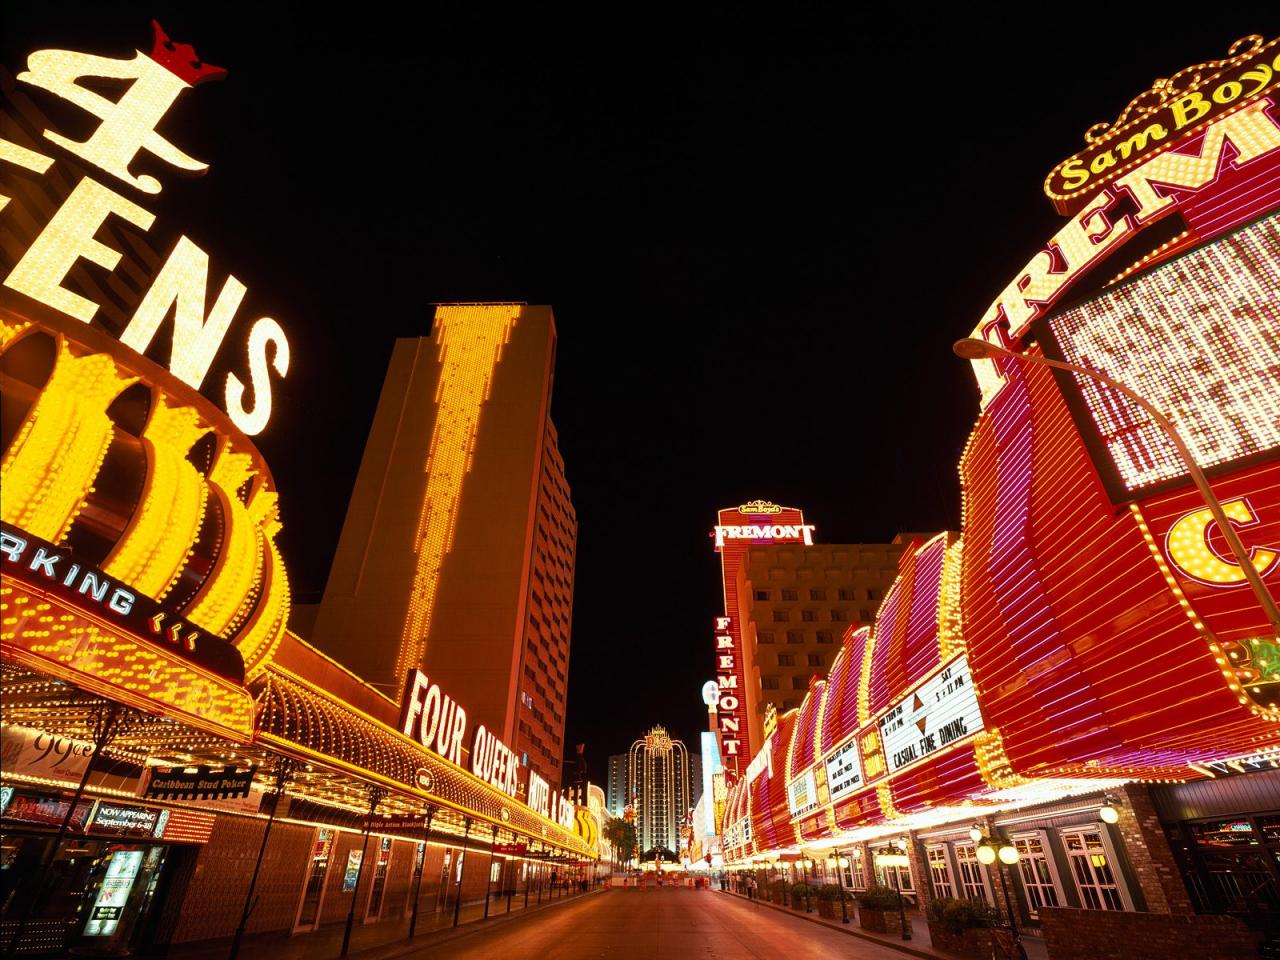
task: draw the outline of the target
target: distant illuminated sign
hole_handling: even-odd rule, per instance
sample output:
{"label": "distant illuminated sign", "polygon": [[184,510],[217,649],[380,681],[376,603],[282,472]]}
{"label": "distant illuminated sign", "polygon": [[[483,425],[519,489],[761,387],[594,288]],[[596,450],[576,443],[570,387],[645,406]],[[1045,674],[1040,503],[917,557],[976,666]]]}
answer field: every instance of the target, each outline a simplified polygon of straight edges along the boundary
{"label": "distant illuminated sign", "polygon": [[353,892],[356,888],[363,856],[363,850],[350,850],[348,856],[342,882],[342,892]]}
{"label": "distant illuminated sign", "polygon": [[714,776],[723,772],[715,732],[703,731],[700,735],[702,760],[701,766],[703,805],[705,816],[703,833],[707,835],[714,835],[716,831],[716,822],[714,798]]}
{"label": "distant illuminated sign", "polygon": [[889,772],[895,772],[980,731],[983,723],[966,657],[961,655],[927,680],[879,718],[878,727]]}
{"label": "distant illuminated sign", "polygon": [[717,525],[714,530],[716,547],[723,547],[726,540],[746,540],[762,543],[785,542],[801,542],[808,546],[813,544],[813,531],[817,528],[812,524],[751,524],[749,525]]}
{"label": "distant illuminated sign", "polygon": [[548,782],[535,771],[530,769],[527,792],[527,805],[541,815],[555,821],[568,830],[573,830],[575,823],[575,805],[566,792],[552,790]]}
{"label": "distant illuminated sign", "polygon": [[123,834],[152,835],[156,833],[160,814],[158,810],[100,802],[90,825],[91,831],[111,832]]}
{"label": "distant illuminated sign", "polygon": [[[162,192],[162,182],[149,174],[135,175],[131,169],[140,153],[148,154],[150,169],[163,169],[162,163],[188,173],[202,173],[208,166],[184,153],[157,131],[164,117],[179,96],[194,85],[223,76],[227,71],[202,62],[190,45],[174,44],[154,22],[155,40],[151,56],[139,51],[127,60],[53,48],[32,53],[16,80],[57,96],[97,122],[86,139],[79,141],[47,128],[38,150],[8,143],[4,159],[26,170],[28,176],[45,177],[56,159],[39,151],[54,146],[146,199]],[[106,282],[118,290],[135,289],[137,279],[129,269],[150,264],[107,242],[121,223],[145,234],[157,217],[126,196],[69,166],[58,173],[75,184],[48,222],[34,225],[35,237],[2,282],[6,287],[86,324],[93,321],[101,305],[66,286],[68,275],[83,261],[113,276]],[[229,274],[209,305],[211,277],[209,255],[183,235],[133,304],[134,313],[123,331],[108,330],[130,348],[143,353],[169,316],[174,321],[169,367],[174,375],[199,390],[248,290]],[[236,373],[226,374],[222,403],[232,421],[247,435],[261,433],[271,416],[271,370],[280,378],[289,373],[290,353],[287,337],[275,319],[261,316],[251,324],[246,341],[252,403],[246,404],[247,387]],[[94,84],[103,79],[130,82],[126,91],[115,100],[95,92]],[[117,271],[125,253],[130,254],[129,265]],[[4,195],[0,208],[13,199]]]}
{"label": "distant illuminated sign", "polygon": [[789,782],[787,791],[790,812],[794,815],[802,814],[816,807],[818,802],[817,792],[815,780],[812,770],[807,770]]}
{"label": "distant illuminated sign", "polygon": [[[1280,341],[1273,332],[1280,313],[1280,214],[1275,214],[1154,268],[1048,320],[1054,338],[1066,361],[1097,369],[1126,384],[1172,418],[1202,467],[1217,466],[1280,447]],[[1165,431],[1140,408],[1091,376],[1076,378],[1089,417],[1119,478],[1123,495],[1184,476],[1187,470]]]}
{"label": "distant illuminated sign", "polygon": [[829,791],[832,801],[836,800],[862,785],[862,773],[856,741],[852,740],[826,758],[825,764]]}

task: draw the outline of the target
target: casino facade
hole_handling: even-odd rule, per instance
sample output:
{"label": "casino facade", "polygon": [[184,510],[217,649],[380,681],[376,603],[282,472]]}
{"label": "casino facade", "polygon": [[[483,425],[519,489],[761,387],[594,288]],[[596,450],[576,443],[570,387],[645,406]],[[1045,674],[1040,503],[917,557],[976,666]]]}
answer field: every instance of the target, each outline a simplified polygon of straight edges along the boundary
{"label": "casino facade", "polygon": [[[870,628],[850,629],[826,678],[814,680],[801,707],[783,715],[728,796],[722,833],[731,870],[825,876],[853,888],[900,883],[913,903],[944,896],[983,899],[1044,932],[1052,956],[1097,956],[1138,941],[1157,943],[1169,955],[1241,956],[1261,936],[1280,936],[1280,628],[1273,599],[1280,593],[1280,68],[1280,41],[1252,37],[1235,44],[1227,58],[1184,70],[1135,99],[1114,124],[1091,128],[1085,149],[1053,170],[1045,191],[1066,222],[1003,291],[959,351],[973,362],[982,409],[960,461],[964,529],[916,541]],[[1197,487],[1172,435],[1139,403],[1089,372],[1118,380],[1172,421],[1211,489]],[[985,863],[982,847],[1014,847],[1015,864]]]}
{"label": "casino facade", "polygon": [[[57,50],[35,52],[17,77],[0,72],[6,102],[0,120],[0,442],[0,677],[4,710],[0,864],[1,939],[4,955],[161,953],[168,945],[270,931],[306,932],[337,921],[395,921],[502,893],[544,897],[547,877],[585,871],[596,857],[595,819],[557,790],[532,798],[512,773],[511,750],[478,728],[469,762],[434,736],[448,692],[426,683],[413,713],[289,631],[290,581],[275,541],[286,509],[256,443],[288,381],[289,353],[285,325],[261,313],[271,299],[248,290],[186,235],[164,235],[169,224],[153,212],[179,171],[200,172],[204,165],[155,132],[160,118],[221,72],[157,27],[152,53],[120,58]],[[103,77],[132,83],[117,103],[78,81]],[[473,744],[460,704],[453,704],[451,733]]]}

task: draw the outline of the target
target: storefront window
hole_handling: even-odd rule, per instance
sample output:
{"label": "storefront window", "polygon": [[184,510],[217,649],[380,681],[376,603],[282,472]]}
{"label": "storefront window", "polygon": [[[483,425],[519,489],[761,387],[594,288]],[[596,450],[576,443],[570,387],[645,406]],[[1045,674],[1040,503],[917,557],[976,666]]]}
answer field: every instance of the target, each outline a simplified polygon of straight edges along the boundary
{"label": "storefront window", "polygon": [[975,845],[971,843],[956,843],[955,850],[959,876],[964,899],[979,900],[990,903],[983,877],[981,865],[977,858]]}
{"label": "storefront window", "polygon": [[953,897],[954,893],[946,853],[946,846],[932,846],[927,849],[927,856],[932,886],[935,897]]}
{"label": "storefront window", "polygon": [[1083,906],[1090,909],[1109,910],[1123,910],[1124,906],[1113,868],[1103,844],[1100,831],[1095,829],[1063,831],[1062,836]]}
{"label": "storefront window", "polygon": [[1040,909],[1044,907],[1054,907],[1059,905],[1058,894],[1042,837],[1038,834],[1031,836],[1013,838],[1013,843],[1019,854],[1019,871],[1027,897],[1030,918],[1038,918]]}
{"label": "storefront window", "polygon": [[7,938],[24,916],[28,918],[18,950],[22,954],[74,952],[89,954],[126,952],[138,937],[152,905],[166,850],[163,846],[80,839],[64,842],[45,872],[39,867],[52,838],[17,834],[5,831],[0,862],[0,895],[3,899],[3,929]]}

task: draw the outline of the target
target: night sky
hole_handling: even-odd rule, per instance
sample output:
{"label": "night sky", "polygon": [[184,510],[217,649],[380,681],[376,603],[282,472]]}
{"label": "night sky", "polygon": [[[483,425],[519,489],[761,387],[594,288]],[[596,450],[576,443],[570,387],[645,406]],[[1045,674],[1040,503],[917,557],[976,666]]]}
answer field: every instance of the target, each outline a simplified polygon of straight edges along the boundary
{"label": "night sky", "polygon": [[320,599],[394,337],[427,335],[434,301],[512,299],[553,305],[560,334],[553,409],[580,527],[565,751],[584,741],[593,780],[603,778],[605,759],[658,721],[694,745],[706,719],[698,688],[712,673],[711,618],[721,611],[718,560],[708,537],[717,509],[759,497],[802,508],[823,542],[884,541],[898,532],[959,526],[958,457],[978,410],[972,378],[949,344],[969,332],[986,306],[1060,223],[1040,189],[1048,169],[1080,147],[1087,126],[1111,119],[1155,78],[1220,55],[1251,31],[1274,37],[1280,24],[1224,7],[1217,22],[1150,15],[1125,22],[1084,7],[1063,23],[922,21],[918,5],[899,23],[834,12],[791,20],[782,7],[755,21],[733,6],[697,20],[636,7],[623,21],[533,13],[518,22],[493,10],[468,23],[360,4],[349,19],[316,19],[311,5],[6,4],[0,15],[2,63],[16,73],[31,50],[62,47],[121,57],[150,47],[150,17],[230,75],[182,95],[161,130],[211,170],[142,203],[212,253],[215,276],[231,271],[252,291],[231,338],[265,312],[288,330],[293,366],[275,392],[276,416],[258,440],[282,492],[283,550],[297,602]]}

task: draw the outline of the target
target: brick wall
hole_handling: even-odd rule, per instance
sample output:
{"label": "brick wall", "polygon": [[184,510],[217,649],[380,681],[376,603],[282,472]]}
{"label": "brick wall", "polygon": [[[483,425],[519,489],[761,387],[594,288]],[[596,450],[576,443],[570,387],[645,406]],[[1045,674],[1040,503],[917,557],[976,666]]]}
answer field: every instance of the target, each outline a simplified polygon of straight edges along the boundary
{"label": "brick wall", "polygon": [[1169,914],[1102,911],[1060,907],[1041,909],[1043,936],[1050,960],[1172,960],[1192,957],[1196,960],[1240,960],[1258,955],[1258,935],[1234,918],[1220,915]]}
{"label": "brick wall", "polygon": [[[238,924],[266,822],[258,818],[218,816],[209,842],[200,848],[192,875],[186,887],[184,906],[171,942],[177,943],[230,936]],[[309,859],[313,829],[297,825],[275,823],[264,854],[255,894],[257,902],[247,929],[250,933],[290,928],[293,923]]]}
{"label": "brick wall", "polygon": [[1116,792],[1118,821],[1115,826],[1123,838],[1129,860],[1149,909],[1157,913],[1189,914],[1193,912],[1193,906],[1154,806],[1149,786],[1131,782]]}

